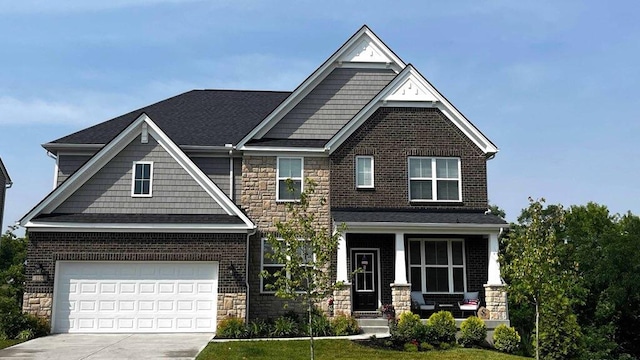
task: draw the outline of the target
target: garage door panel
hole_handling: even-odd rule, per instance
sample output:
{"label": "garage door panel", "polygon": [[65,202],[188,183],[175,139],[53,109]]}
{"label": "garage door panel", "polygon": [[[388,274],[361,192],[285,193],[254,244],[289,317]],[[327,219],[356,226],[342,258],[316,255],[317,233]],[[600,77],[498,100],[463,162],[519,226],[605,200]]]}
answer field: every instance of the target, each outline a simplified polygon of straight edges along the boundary
{"label": "garage door panel", "polygon": [[215,326],[217,295],[217,262],[208,262],[179,263],[173,262],[60,262],[56,282],[56,293],[54,297],[54,332],[176,332],[215,331]]}

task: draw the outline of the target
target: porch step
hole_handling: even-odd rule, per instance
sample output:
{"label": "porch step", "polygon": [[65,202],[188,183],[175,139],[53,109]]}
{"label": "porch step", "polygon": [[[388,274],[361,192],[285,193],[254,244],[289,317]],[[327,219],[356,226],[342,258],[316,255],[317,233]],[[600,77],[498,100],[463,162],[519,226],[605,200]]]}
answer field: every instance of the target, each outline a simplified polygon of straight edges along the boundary
{"label": "porch step", "polygon": [[388,334],[389,332],[388,321],[383,318],[358,318],[357,320],[361,329],[364,334]]}

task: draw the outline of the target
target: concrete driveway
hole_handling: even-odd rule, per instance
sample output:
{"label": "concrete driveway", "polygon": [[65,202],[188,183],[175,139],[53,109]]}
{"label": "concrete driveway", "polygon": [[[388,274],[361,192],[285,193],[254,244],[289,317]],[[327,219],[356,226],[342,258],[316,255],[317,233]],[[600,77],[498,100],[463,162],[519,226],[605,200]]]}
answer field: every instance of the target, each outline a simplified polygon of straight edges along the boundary
{"label": "concrete driveway", "polygon": [[19,344],[12,347],[0,350],[0,359],[58,360],[56,359],[75,360],[136,359],[193,359],[208,343],[212,338],[214,334],[195,333],[197,334],[56,334],[36,339]]}

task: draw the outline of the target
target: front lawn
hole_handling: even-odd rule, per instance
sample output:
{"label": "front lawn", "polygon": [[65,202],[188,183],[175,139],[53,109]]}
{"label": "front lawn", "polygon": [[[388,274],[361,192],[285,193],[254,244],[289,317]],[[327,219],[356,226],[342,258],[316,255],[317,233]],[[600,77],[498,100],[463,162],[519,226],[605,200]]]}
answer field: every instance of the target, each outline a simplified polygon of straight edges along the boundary
{"label": "front lawn", "polygon": [[0,340],[0,349],[3,349],[14,345],[20,343],[24,341],[22,340]]}
{"label": "front lawn", "polygon": [[[528,359],[522,357],[514,356],[487,350],[461,348],[447,351],[432,351],[415,353],[378,349],[365,346],[349,340],[317,340],[315,350],[316,359],[321,360],[337,359],[346,360],[374,359],[395,360],[425,359],[430,360],[470,360],[474,359],[497,360],[507,360]],[[230,360],[259,359],[272,360],[270,359],[304,360],[309,359],[309,341],[296,340],[292,341],[245,341],[217,342],[211,343],[198,355],[197,360],[229,359]]]}

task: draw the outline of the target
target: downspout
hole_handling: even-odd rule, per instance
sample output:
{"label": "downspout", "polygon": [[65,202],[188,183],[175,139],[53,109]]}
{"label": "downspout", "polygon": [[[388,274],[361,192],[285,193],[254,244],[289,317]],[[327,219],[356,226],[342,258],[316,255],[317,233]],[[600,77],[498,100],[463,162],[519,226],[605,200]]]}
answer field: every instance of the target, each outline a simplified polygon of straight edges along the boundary
{"label": "downspout", "polygon": [[249,291],[250,293],[249,286],[249,280],[248,282],[249,274],[249,249],[250,237],[257,233],[257,229],[254,227],[251,231],[247,233],[246,249],[245,254],[245,278],[246,296],[245,303],[246,309],[245,320],[245,324],[248,324],[250,304],[249,305],[250,300]]}
{"label": "downspout", "polygon": [[54,190],[57,186],[57,180],[59,169],[59,161],[57,156],[52,153],[48,151],[46,151],[46,155],[51,158],[55,160],[54,174],[53,179],[53,188]]}

